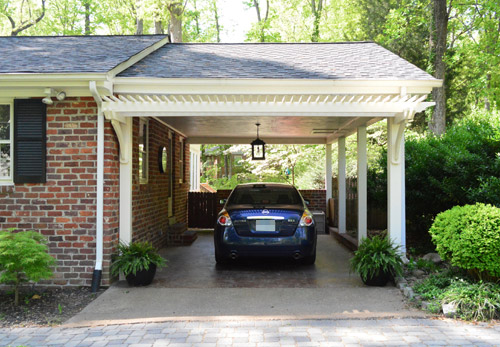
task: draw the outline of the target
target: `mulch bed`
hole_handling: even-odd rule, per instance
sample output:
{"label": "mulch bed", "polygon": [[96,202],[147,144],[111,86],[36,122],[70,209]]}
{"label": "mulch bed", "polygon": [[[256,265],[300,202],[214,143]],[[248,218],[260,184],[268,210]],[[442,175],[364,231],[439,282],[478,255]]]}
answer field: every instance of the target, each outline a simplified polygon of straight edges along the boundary
{"label": "mulch bed", "polygon": [[0,327],[23,327],[46,326],[53,326],[61,324],[79,312],[102,293],[105,289],[101,289],[97,294],[92,294],[89,287],[77,287],[75,288],[54,288],[29,290],[25,290],[20,293],[20,301],[19,306],[15,306],[13,292],[6,290],[0,290]]}

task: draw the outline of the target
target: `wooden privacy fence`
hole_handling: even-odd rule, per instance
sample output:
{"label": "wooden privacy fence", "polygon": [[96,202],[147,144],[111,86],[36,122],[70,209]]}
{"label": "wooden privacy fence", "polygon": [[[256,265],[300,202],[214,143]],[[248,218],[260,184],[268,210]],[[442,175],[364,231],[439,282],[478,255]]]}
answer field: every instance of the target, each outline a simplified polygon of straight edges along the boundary
{"label": "wooden privacy fence", "polygon": [[[353,230],[357,229],[358,219],[358,210],[357,179],[356,177],[348,177],[346,180],[346,228],[349,230]],[[367,224],[368,229],[375,230],[382,230],[387,229],[387,215],[386,208],[379,206],[375,206],[372,201],[368,201]],[[334,213],[333,226],[338,227],[338,177],[332,177],[332,188],[334,203]]]}
{"label": "wooden privacy fence", "polygon": [[189,192],[188,197],[188,227],[193,228],[213,228],[215,224],[215,220],[218,212],[218,198],[217,193],[193,192]]}

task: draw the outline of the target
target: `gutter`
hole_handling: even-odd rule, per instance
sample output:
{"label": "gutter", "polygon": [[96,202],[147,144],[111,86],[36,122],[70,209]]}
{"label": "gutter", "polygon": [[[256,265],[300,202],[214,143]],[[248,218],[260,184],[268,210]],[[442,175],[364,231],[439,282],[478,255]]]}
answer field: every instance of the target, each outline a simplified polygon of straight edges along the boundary
{"label": "gutter", "polygon": [[100,286],[102,273],[103,253],[103,208],[104,186],[104,116],[102,110],[102,100],[97,90],[97,86],[95,81],[89,81],[89,89],[97,104],[98,109],[97,116],[98,121],[97,136],[97,190],[96,213],[96,254],[95,267],[92,278],[91,289],[92,293],[96,293]]}

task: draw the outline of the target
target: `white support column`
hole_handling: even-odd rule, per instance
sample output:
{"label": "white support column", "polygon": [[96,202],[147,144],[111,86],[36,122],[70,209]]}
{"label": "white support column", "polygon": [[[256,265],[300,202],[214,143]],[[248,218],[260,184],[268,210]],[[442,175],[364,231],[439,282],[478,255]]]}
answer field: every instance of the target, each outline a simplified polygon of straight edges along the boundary
{"label": "white support column", "polygon": [[345,137],[340,137],[338,140],[338,220],[338,225],[339,233],[346,233],[346,158]]}
{"label": "white support column", "polygon": [[325,172],[325,176],[326,198],[326,206],[328,212],[328,200],[333,197],[332,196],[332,145],[330,144],[326,144]]}
{"label": "white support column", "polygon": [[132,147],[133,143],[132,139],[132,125],[133,117],[126,117],[126,123],[121,125],[123,141],[119,149],[128,152],[121,156],[128,159],[120,161],[120,203],[119,210],[120,214],[119,235],[120,241],[126,244],[130,243],[132,240]]}
{"label": "white support column", "polygon": [[366,126],[360,126],[357,130],[357,182],[358,204],[358,244],[360,244],[362,238],[367,238],[367,149],[366,130]]}
{"label": "white support column", "polygon": [[396,123],[393,118],[387,118],[388,135],[387,169],[388,175],[388,204],[387,208],[388,214],[388,235],[395,244],[401,246],[400,250],[403,255],[406,251],[406,236],[405,213],[405,173],[404,150],[404,132],[405,122],[403,121]]}

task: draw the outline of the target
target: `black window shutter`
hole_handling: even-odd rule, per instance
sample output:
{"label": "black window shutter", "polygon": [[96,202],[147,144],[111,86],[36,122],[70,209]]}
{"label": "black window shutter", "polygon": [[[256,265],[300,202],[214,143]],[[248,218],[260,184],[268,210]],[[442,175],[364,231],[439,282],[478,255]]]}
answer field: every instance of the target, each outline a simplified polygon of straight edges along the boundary
{"label": "black window shutter", "polygon": [[37,99],[28,99],[24,100],[14,99],[14,183],[46,183],[46,105]]}

